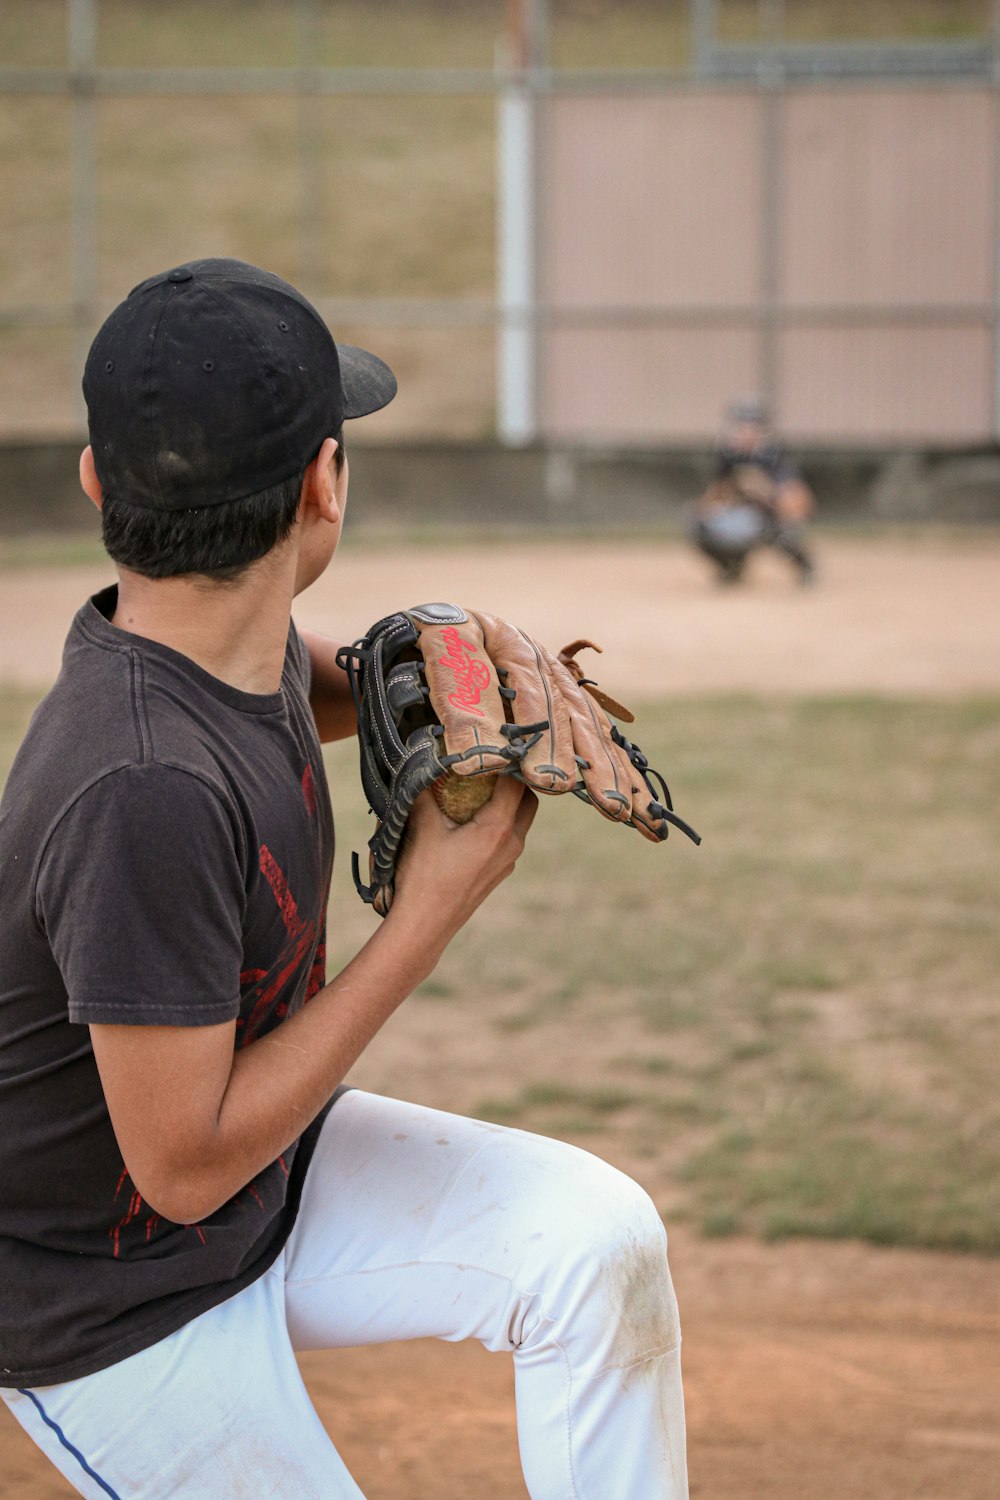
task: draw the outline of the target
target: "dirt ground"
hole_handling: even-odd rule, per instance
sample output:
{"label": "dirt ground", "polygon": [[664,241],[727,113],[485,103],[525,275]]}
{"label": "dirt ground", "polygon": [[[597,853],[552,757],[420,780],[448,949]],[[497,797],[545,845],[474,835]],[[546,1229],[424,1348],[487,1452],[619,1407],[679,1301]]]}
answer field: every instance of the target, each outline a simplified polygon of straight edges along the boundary
{"label": "dirt ground", "polygon": [[[828,537],[818,543],[821,580],[814,590],[800,590],[782,557],[765,553],[756,562],[747,587],[724,592],[712,584],[701,559],[680,544],[582,542],[571,549],[551,541],[456,548],[352,546],[349,534],[333,567],[300,601],[295,614],[302,625],[350,639],[393,608],[430,599],[455,599],[507,615],[549,643],[586,634],[606,648],[598,676],[623,696],[658,698],[678,692],[730,692],[964,694],[1000,688],[1000,535],[977,532],[945,539],[929,534],[916,540]],[[35,687],[55,675],[68,622],[81,599],[113,577],[108,568],[96,567],[11,571],[0,577],[0,680]]]}
{"label": "dirt ground", "polygon": [[[683,1315],[692,1494],[710,1500],[840,1500],[995,1500],[1000,1491],[1000,1262],[973,1257],[803,1241],[769,1246],[742,1239],[703,1241],[683,1227],[671,1233],[672,1261]],[[776,559],[762,559],[747,589],[720,593],[694,557],[680,547],[581,545],[568,555],[550,545],[456,550],[347,548],[330,575],[301,602],[299,622],[349,636],[401,602],[450,596],[494,607],[553,641],[590,633],[608,650],[603,680],[624,697],[724,691],[949,694],[1000,692],[1000,539],[990,535],[964,539],[825,539],[820,542],[821,583],[804,593]],[[525,1494],[517,1463],[510,1362],[472,1347],[418,1343],[306,1356],[302,1367],[322,1417],[370,1500],[513,1500]],[[81,597],[104,581],[99,568],[8,573],[0,578],[0,679],[35,686],[53,675],[68,620]],[[54,1500],[69,1493],[4,1412],[0,1412],[0,1497]],[[408,1033],[401,1025],[392,1044],[401,1067]],[[394,1059],[385,1053],[377,1069],[391,1071]]]}

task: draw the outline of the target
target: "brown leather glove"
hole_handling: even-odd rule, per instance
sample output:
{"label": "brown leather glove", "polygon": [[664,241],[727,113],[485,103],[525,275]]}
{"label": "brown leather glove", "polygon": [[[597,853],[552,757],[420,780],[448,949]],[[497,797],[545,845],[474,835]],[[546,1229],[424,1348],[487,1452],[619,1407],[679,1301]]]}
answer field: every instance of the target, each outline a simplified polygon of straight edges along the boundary
{"label": "brown leather glove", "polygon": [[441,603],[418,606],[377,623],[363,639],[337,657],[351,678],[358,718],[363,786],[380,824],[372,841],[371,885],[357,883],[362,895],[384,913],[391,899],[392,878],[409,811],[418,793],[430,785],[444,812],[456,822],[467,822],[491,795],[498,774],[513,774],[543,796],[571,792],[610,820],[632,826],[653,842],[664,840],[672,823],[698,843],[700,838],[673,810],[665,780],[609,718],[609,714],[631,723],[633,715],[584,676],[575,655],[594,643],[578,640],[556,655],[511,623],[486,613]]}

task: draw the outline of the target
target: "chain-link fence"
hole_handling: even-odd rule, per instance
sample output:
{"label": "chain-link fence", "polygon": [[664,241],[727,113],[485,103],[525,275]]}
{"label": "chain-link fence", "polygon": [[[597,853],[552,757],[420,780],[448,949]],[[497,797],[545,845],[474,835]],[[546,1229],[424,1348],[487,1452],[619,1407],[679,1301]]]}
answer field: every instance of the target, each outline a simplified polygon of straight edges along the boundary
{"label": "chain-link fence", "polygon": [[999,117],[992,0],[547,0],[389,0],[384,5],[298,0],[6,0],[0,15],[0,140],[5,212],[0,229],[0,436],[45,435],[79,430],[78,374],[87,343],[104,312],[143,275],[197,255],[233,254],[265,264],[303,286],[342,337],[375,346],[400,370],[401,397],[377,423],[379,435],[650,446],[704,442],[728,396],[754,389],[767,397],[783,430],[800,441],[858,445],[981,442],[1000,428]]}

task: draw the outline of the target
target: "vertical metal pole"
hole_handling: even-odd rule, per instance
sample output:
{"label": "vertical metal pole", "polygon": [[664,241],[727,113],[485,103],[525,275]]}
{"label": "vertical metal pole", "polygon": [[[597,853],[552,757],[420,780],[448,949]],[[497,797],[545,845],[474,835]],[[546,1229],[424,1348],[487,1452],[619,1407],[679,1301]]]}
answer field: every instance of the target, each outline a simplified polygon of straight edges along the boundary
{"label": "vertical metal pole", "polygon": [[716,0],[690,0],[691,59],[695,73],[700,77],[710,76],[712,69],[712,60],[717,31],[717,15]]}
{"label": "vertical metal pole", "polygon": [[776,424],[780,426],[779,352],[778,345],[783,333],[779,316],[782,291],[781,258],[782,243],[783,175],[782,133],[784,106],[782,79],[776,71],[770,70],[759,81],[759,96],[761,107],[761,154],[760,251],[758,373],[760,392]]}
{"label": "vertical metal pole", "polygon": [[324,178],[322,154],[321,99],[317,71],[320,65],[321,47],[320,11],[318,0],[296,0],[296,16],[298,47],[297,122],[299,207],[298,217],[299,272],[304,290],[315,297],[323,295],[325,278],[324,241]]}
{"label": "vertical metal pole", "polygon": [[[97,27],[96,0],[68,0],[68,60],[72,76],[71,133],[71,243],[73,310],[73,344],[76,369],[82,373],[93,332],[97,311],[96,267],[97,263],[97,162],[94,71],[97,59]],[[79,389],[75,400],[77,415],[85,413]]]}
{"label": "vertical metal pole", "polygon": [[550,0],[525,0],[526,6],[525,10],[528,54],[528,65],[534,69],[541,69],[549,64],[551,52]]}
{"label": "vertical metal pole", "polygon": [[510,66],[503,76],[498,93],[497,144],[497,270],[499,313],[497,345],[497,426],[500,440],[509,446],[524,446],[538,437],[537,176],[537,124],[539,73],[547,62],[548,14],[547,0],[521,0],[511,6],[512,28]]}
{"label": "vertical metal pole", "polygon": [[785,0],[758,0],[758,29],[760,42],[771,48],[778,46],[784,38],[786,11]]}
{"label": "vertical metal pole", "polygon": [[1000,0],[994,0],[992,35],[992,75],[991,82],[995,116],[994,143],[995,156],[994,169],[995,201],[994,222],[993,370],[993,440],[1000,442]]}

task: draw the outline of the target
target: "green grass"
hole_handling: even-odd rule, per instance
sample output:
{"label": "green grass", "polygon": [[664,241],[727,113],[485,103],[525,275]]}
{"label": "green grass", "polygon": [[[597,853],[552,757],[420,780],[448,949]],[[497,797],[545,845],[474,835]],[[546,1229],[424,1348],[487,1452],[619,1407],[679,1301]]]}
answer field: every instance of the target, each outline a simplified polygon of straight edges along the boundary
{"label": "green grass", "polygon": [[[668,774],[678,807],[705,836],[700,850],[674,835],[661,851],[602,824],[576,804],[544,804],[516,878],[492,897],[489,910],[446,955],[434,979],[458,1027],[493,1029],[507,1087],[454,1077],[436,1102],[582,1141],[622,1162],[636,1161],[672,1220],[686,1216],[708,1233],[805,1234],[1000,1252],[1000,1146],[997,885],[1000,849],[994,801],[1000,778],[1000,701],[925,703],[866,699],[786,701],[731,698],[647,707],[640,713],[641,744]],[[330,755],[334,783],[342,787],[341,849],[360,846],[367,830],[355,790],[354,751],[345,745]],[[370,920],[344,888],[338,950],[345,955],[370,931]]]}
{"label": "green grass", "polygon": [[[299,58],[293,0],[162,0],[154,6],[134,0],[101,0],[99,11],[99,61],[106,66],[293,66]],[[492,67],[507,24],[505,0],[397,0],[377,5],[373,0],[341,0],[321,8],[311,58],[328,67]],[[550,0],[552,58],[559,67],[681,67],[690,57],[690,8],[688,0]],[[990,22],[990,0],[787,0],[784,33],[793,39],[860,39],[890,36],[943,37],[987,34]],[[0,15],[0,49],[9,64],[59,66],[66,62],[66,0],[6,0]],[[759,0],[718,0],[719,33],[724,40],[750,40],[759,34]]]}
{"label": "green grass", "polygon": [[[543,804],[517,874],[450,950],[418,999],[501,1061],[482,1072],[441,1077],[436,1103],[576,1140],[638,1171],[672,1220],[685,1217],[709,1234],[812,1235],[1000,1253],[1000,1026],[997,904],[1000,834],[994,807],[1000,776],[1000,700],[921,702],[857,698],[792,701],[726,698],[647,706],[640,714],[641,744],[670,780],[678,807],[704,834],[700,850],[674,835],[662,850],[601,822],[569,798]],[[348,854],[368,836],[352,744],[328,752],[338,818],[339,855],[333,897],[335,962],[342,963],[370,934],[373,919],[352,892]],[[0,695],[0,778],[34,706],[30,694]]]}
{"label": "green grass", "polygon": [[[821,517],[814,528],[818,536],[835,534],[839,543],[846,540],[867,545],[888,542],[916,551],[938,552],[942,547],[977,554],[984,545],[984,530],[977,526],[950,526],[941,523],[915,524]],[[0,536],[0,573],[27,569],[106,565],[106,555],[99,534],[91,530],[61,532],[31,532],[20,535]],[[351,552],[381,551],[387,546],[434,551],[468,547],[470,532],[451,524],[399,520],[367,522],[362,515],[349,512],[348,521]],[[475,539],[483,547],[529,542],[533,548],[549,548],[564,554],[568,542],[607,542],[608,528],[561,523],[533,525],[476,522]],[[683,523],[667,520],[656,525],[619,523],[614,530],[617,542],[639,541],[651,546],[685,539]],[[82,526],[89,521],[81,504]]]}
{"label": "green grass", "polygon": [[[991,0],[786,0],[784,34],[791,41],[855,41],[893,39],[923,40],[988,37],[991,20]],[[759,37],[760,6],[757,0],[718,0],[719,34],[725,41],[749,41]]]}
{"label": "green grass", "polygon": [[23,536],[0,536],[0,572],[49,567],[93,566],[107,562],[107,555],[99,537],[92,534],[70,532],[65,534],[30,533]]}

